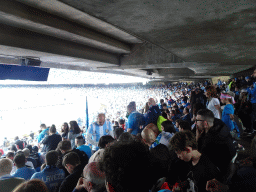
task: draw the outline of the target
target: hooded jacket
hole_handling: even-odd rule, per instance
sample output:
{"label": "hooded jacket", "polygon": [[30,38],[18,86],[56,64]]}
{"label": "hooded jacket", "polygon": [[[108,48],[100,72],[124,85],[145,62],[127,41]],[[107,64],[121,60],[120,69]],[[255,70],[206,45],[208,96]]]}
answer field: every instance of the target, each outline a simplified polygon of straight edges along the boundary
{"label": "hooded jacket", "polygon": [[144,114],[146,123],[145,124],[145,128],[148,124],[153,123],[156,125],[157,125],[157,122],[158,118],[161,114],[161,112],[158,106],[156,104],[155,106],[151,106],[147,112],[148,113]]}
{"label": "hooded jacket", "polygon": [[219,119],[215,118],[214,121],[214,126],[209,129],[208,133],[204,134],[199,138],[198,143],[198,150],[203,154],[207,155],[210,160],[219,168],[223,176],[227,173],[227,170],[232,159],[235,156],[236,152],[235,146],[229,130],[225,123],[223,122]]}

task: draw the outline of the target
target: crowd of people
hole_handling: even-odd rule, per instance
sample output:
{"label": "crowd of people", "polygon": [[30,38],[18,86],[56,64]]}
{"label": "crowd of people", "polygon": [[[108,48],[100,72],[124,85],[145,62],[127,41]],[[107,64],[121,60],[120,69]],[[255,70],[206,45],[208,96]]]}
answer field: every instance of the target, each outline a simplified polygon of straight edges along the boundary
{"label": "crowd of people", "polygon": [[[244,148],[238,144],[243,135],[249,136],[254,135],[256,106],[256,88],[254,84],[256,73],[256,69],[251,77],[242,77],[232,79],[228,82],[220,81],[215,85],[208,81],[197,83],[181,83],[158,86],[142,87],[137,90],[132,88],[130,100],[122,101],[121,93],[115,103],[110,104],[110,108],[103,112],[98,113],[95,121],[87,128],[79,127],[77,121],[64,122],[60,130],[55,125],[47,126],[41,123],[39,134],[30,134],[30,139],[26,140],[21,139],[17,136],[12,143],[5,140],[3,147],[9,151],[0,150],[0,191],[10,191],[19,192],[23,191],[76,192],[84,191],[93,192],[118,192],[143,191],[147,192],[166,191],[189,191],[193,192],[210,191],[255,191],[256,185],[256,148],[244,162],[248,160],[247,166],[236,162],[238,151]],[[104,94],[98,94],[99,99],[106,99]],[[256,141],[254,137],[252,147]],[[144,93],[138,92],[142,89]],[[138,93],[138,100],[135,99]],[[103,88],[102,93],[106,92]]]}

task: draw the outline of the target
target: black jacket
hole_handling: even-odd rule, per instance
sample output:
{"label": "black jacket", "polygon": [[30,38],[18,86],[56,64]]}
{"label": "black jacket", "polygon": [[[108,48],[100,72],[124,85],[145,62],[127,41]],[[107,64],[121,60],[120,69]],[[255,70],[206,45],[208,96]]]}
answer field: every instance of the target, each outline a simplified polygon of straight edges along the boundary
{"label": "black jacket", "polygon": [[215,118],[214,122],[214,126],[209,130],[207,134],[204,134],[199,138],[198,143],[198,150],[203,154],[207,155],[210,160],[220,169],[221,173],[225,175],[227,171],[229,165],[233,157],[235,156],[236,152],[235,146],[233,142],[233,140],[227,126],[226,126],[224,122],[219,119]]}
{"label": "black jacket", "polygon": [[89,159],[85,152],[79,150],[75,148],[71,150],[72,151],[67,152],[64,154],[60,156],[59,157],[57,162],[57,166],[59,169],[63,169],[65,172],[66,177],[68,174],[69,176],[69,174],[66,169],[67,168],[63,167],[62,163],[63,159],[64,156],[70,152],[74,152],[78,154],[81,164],[83,167],[84,168],[88,163]]}
{"label": "black jacket", "polygon": [[72,192],[76,186],[79,179],[82,175],[84,166],[82,165],[81,164],[76,167],[75,168],[72,174],[71,174],[65,178],[61,184],[60,189],[59,187],[59,192]]}
{"label": "black jacket", "polygon": [[53,135],[46,136],[41,142],[45,145],[45,149],[47,153],[48,152],[51,150],[55,150],[57,147],[59,142],[63,140],[62,139],[61,136],[57,134],[53,134]]}

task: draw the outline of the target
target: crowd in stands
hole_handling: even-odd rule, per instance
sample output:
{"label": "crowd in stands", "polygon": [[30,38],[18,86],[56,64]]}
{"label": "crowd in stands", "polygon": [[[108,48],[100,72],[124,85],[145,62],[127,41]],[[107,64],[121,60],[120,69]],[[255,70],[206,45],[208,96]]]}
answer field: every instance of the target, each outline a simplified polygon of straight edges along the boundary
{"label": "crowd in stands", "polygon": [[[251,155],[239,164],[236,161],[238,151],[244,148],[238,143],[244,135],[254,135],[256,106],[256,89],[254,85],[256,70],[251,77],[242,77],[232,79],[228,82],[219,81],[215,86],[208,81],[195,84],[180,83],[163,86],[147,87],[143,88],[146,94],[142,95],[138,90],[134,90],[135,95],[140,94],[139,100],[130,100],[126,106],[123,105],[122,96],[115,103],[111,104],[112,108],[107,111],[110,115],[99,112],[95,121],[86,129],[82,129],[76,121],[65,122],[59,131],[54,124],[48,127],[42,123],[40,127],[40,133],[36,136],[32,134],[30,140],[23,140],[16,136],[14,141],[9,144],[5,141],[4,146],[9,151],[0,150],[0,191],[10,191],[19,192],[23,191],[58,192],[80,192],[84,191],[93,192],[128,192],[132,191],[145,192],[189,191],[193,192],[214,191],[228,192],[239,191],[256,191],[256,137],[252,142]],[[98,97],[104,97],[102,93]]]}

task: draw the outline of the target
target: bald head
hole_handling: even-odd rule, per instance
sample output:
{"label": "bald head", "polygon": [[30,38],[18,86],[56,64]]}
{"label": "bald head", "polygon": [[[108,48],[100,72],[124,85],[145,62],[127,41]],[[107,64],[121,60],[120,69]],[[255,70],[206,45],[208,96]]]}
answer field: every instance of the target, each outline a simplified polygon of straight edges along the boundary
{"label": "bald head", "polygon": [[100,170],[99,167],[99,163],[97,162],[92,162],[88,164],[84,167],[83,174],[84,178],[86,178],[84,181],[84,186],[87,190],[89,192],[98,191],[102,191],[100,190],[105,189],[105,173]]}
{"label": "bald head", "polygon": [[5,159],[1,159],[0,162],[0,176],[2,175],[9,174],[11,174],[9,173],[13,170],[12,169],[13,164],[11,160],[7,158],[3,158]]}
{"label": "bald head", "polygon": [[155,134],[156,136],[160,133],[158,127],[153,123],[148,124],[145,128],[145,129],[148,128],[146,129],[151,129]]}
{"label": "bald head", "polygon": [[151,146],[151,145],[156,139],[156,135],[153,130],[149,128],[145,128],[142,132],[141,135],[143,139],[143,140],[145,143],[146,144],[149,146]]}

